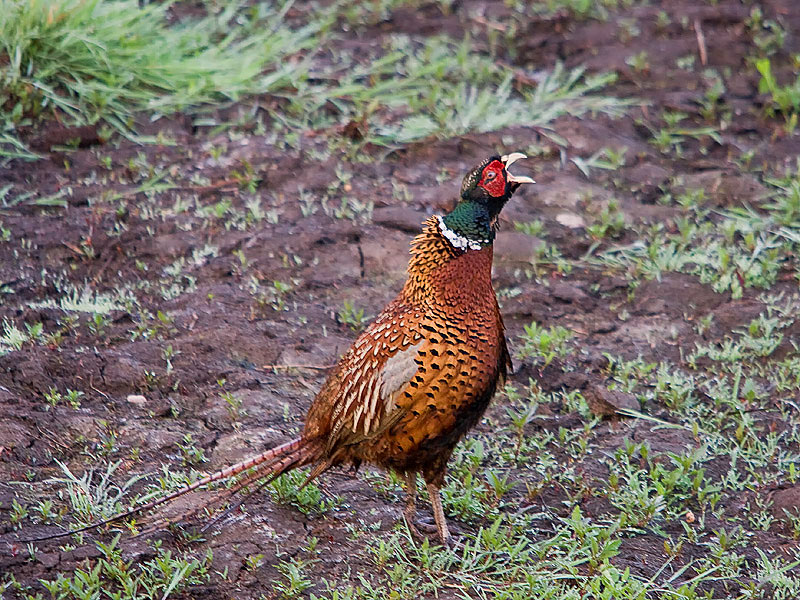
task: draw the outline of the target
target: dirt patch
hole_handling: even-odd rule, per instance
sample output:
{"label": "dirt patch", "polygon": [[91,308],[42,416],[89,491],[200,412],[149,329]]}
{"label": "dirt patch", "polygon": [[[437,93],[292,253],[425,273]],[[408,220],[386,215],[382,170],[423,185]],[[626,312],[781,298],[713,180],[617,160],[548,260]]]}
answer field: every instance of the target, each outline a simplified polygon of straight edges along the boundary
{"label": "dirt patch", "polygon": [[[231,135],[191,127],[180,118],[152,126],[175,137],[176,145],[134,145],[126,140],[101,140],[93,127],[32,132],[32,146],[45,152],[64,139],[81,138],[77,148],[34,163],[14,162],[0,170],[0,184],[66,200],[60,209],[27,204],[0,209],[0,223],[11,231],[0,247],[0,318],[28,334],[21,346],[0,357],[0,536],[0,569],[40,593],[39,579],[70,572],[99,553],[92,544],[70,549],[46,543],[31,562],[10,521],[14,498],[56,497],[51,477],[64,477],[57,460],[78,472],[121,460],[116,481],[162,468],[214,470],[295,435],[326,370],[402,285],[409,240],[424,219],[450,207],[462,173],[494,148],[532,146],[542,152],[532,163],[538,187],[520,192],[503,216],[496,251],[495,282],[512,346],[517,354],[527,324],[567,328],[576,352],[548,363],[530,357],[516,358],[512,385],[557,394],[524,429],[527,436],[579,435],[592,416],[580,413],[567,394],[617,379],[607,357],[679,364],[697,344],[721,340],[765,311],[760,289],[747,288],[738,300],[683,272],[633,278],[583,260],[594,252],[634,242],[633,226],[654,225],[674,231],[685,210],[666,195],[702,188],[708,209],[740,207],[765,197],[761,176],[741,172],[741,154],[777,173],[800,153],[799,137],[784,135],[781,121],[763,117],[757,75],[749,60],[754,50],[751,8],[733,0],[720,0],[711,7],[683,1],[628,8],[605,20],[576,18],[565,11],[519,20],[510,49],[491,41],[514,22],[506,2],[455,2],[446,14],[434,3],[402,8],[366,28],[342,29],[340,45],[381,44],[391,35],[474,34],[474,43],[525,76],[557,63],[620,74],[607,94],[648,100],[623,118],[560,119],[552,129],[567,142],[564,148],[530,128],[421,144],[392,152],[367,148],[371,161],[350,160],[326,147],[342,143],[337,133],[310,131],[293,147],[278,147],[269,135],[234,129]],[[215,571],[228,574],[192,591],[192,597],[277,597],[275,582],[287,577],[278,567],[314,541],[318,550],[305,572],[315,593],[324,593],[323,579],[358,583],[357,575],[377,570],[364,542],[388,536],[402,511],[400,488],[384,474],[368,470],[365,477],[335,472],[320,481],[323,497],[338,499],[329,510],[317,515],[257,494],[190,550],[198,555],[213,549]],[[535,507],[550,511],[547,523],[555,529],[577,504],[590,516],[619,513],[607,497],[542,478],[528,464],[508,462],[503,473],[520,484],[504,498],[508,512]],[[705,542],[687,543],[664,574],[664,542],[684,534],[680,520],[664,518],[655,529],[626,539],[613,563],[646,579],[670,574],[705,555]],[[699,445],[688,429],[663,431],[645,419],[632,426],[615,417],[595,426],[592,453],[609,457],[629,443],[648,445],[652,454],[678,454]],[[685,112],[687,128],[705,126],[708,90],[718,75],[726,86],[713,108],[731,115],[717,141],[707,135],[685,136],[678,152],[652,143],[668,111]],[[794,544],[782,507],[796,508],[796,489],[790,486],[773,497],[776,526],[759,529],[745,554],[744,580],[754,578],[755,548]],[[605,148],[626,149],[625,162],[611,171],[591,170],[589,180],[571,159],[586,158]],[[509,424],[510,398],[501,396],[471,437],[484,441]],[[764,17],[781,23],[787,31],[800,31],[800,12],[789,2],[761,2]],[[599,238],[586,233],[615,200],[625,220],[615,235]],[[608,466],[552,449],[564,466],[578,464],[586,482],[607,480]],[[648,417],[672,419],[659,396],[639,387],[637,401]],[[139,562],[155,557],[152,545],[123,539],[123,559]],[[458,530],[471,535],[491,521],[465,512],[450,516]],[[169,172],[172,186],[157,193],[140,188],[155,171]],[[774,59],[781,75],[800,40],[790,35]],[[373,203],[371,211],[336,213],[338,197]],[[741,491],[720,484],[719,506],[736,506]],[[779,278],[770,292],[792,295],[798,284],[789,277]],[[698,27],[705,37],[703,69],[678,66],[699,60]],[[230,175],[247,164],[257,176],[251,185]],[[711,462],[705,467],[719,482],[731,465]],[[165,548],[185,550],[180,537],[160,533]],[[544,224],[534,236],[514,226],[539,220]],[[723,598],[727,584],[711,582],[701,588]],[[704,534],[727,525],[709,512]],[[191,463],[186,435],[207,462]],[[780,351],[789,356],[794,325]],[[29,525],[26,534],[53,529]],[[69,391],[82,392],[71,406]],[[353,176],[342,184],[342,168]]]}

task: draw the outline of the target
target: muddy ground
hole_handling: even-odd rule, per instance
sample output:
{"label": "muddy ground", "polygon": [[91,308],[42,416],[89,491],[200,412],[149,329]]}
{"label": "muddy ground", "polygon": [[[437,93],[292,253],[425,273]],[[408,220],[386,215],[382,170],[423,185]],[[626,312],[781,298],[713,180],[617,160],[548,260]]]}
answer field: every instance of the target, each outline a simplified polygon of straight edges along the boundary
{"label": "muddy ground", "polygon": [[[762,311],[757,290],[746,288],[741,298],[715,292],[693,275],[670,273],[642,283],[632,294],[624,275],[581,260],[596,242],[585,230],[611,196],[617,198],[628,226],[639,223],[673,224],[684,208],[661,197],[676,186],[703,188],[712,206],[729,207],[759,200],[765,189],[758,176],[742,170],[740,157],[752,151],[750,162],[773,174],[783,172],[800,155],[800,137],[785,134],[782,119],[764,117],[757,73],[748,61],[754,51],[750,4],[723,0],[712,3],[667,1],[617,10],[607,19],[577,18],[566,11],[519,22],[514,51],[504,57],[522,76],[557,63],[619,73],[607,94],[647,101],[621,117],[560,118],[552,127],[565,147],[529,127],[427,142],[402,148],[363,147],[364,162],[337,151],[322,161],[319,150],[345,131],[308,131],[293,149],[242,126],[219,134],[183,118],[164,119],[146,127],[169,134],[177,145],[137,145],[122,139],[68,151],[51,151],[39,162],[12,162],[0,170],[0,185],[46,197],[62,192],[65,208],[25,203],[0,209],[0,219],[11,234],[0,245],[0,317],[22,329],[41,323],[44,336],[0,357],[0,547],[0,570],[46,595],[37,580],[71,572],[98,551],[91,545],[64,550],[55,542],[41,544],[33,562],[11,524],[12,502],[53,496],[57,507],[66,504],[49,478],[64,476],[57,459],[77,474],[121,460],[112,478],[118,483],[168,464],[173,471],[211,471],[295,435],[326,370],[357,335],[359,318],[341,314],[346,305],[374,317],[402,286],[408,243],[425,217],[451,208],[462,174],[489,153],[537,147],[542,151],[516,171],[532,173],[538,184],[517,194],[504,212],[496,249],[495,280],[512,350],[517,353],[524,325],[564,326],[582,351],[543,369],[531,359],[516,359],[511,383],[525,390],[531,381],[545,391],[584,389],[603,381],[604,355],[675,361],[700,338],[694,323],[712,313],[710,336],[720,335]],[[367,468],[367,475],[333,472],[318,485],[339,504],[322,514],[306,513],[259,493],[190,552],[214,551],[214,571],[227,573],[185,593],[192,597],[229,598],[277,597],[278,564],[316,537],[321,551],[305,575],[317,585],[304,593],[323,593],[322,580],[356,582],[375,568],[355,530],[380,539],[395,527],[403,505],[400,487]],[[383,21],[360,28],[341,28],[342,43],[374,44],[395,33],[472,35],[476,46],[486,45],[490,29],[508,25],[510,11],[503,3],[465,1],[444,12],[438,4],[398,9]],[[730,114],[717,142],[707,136],[685,139],[680,157],[650,143],[665,110],[683,110],[698,127],[712,67],[726,84],[718,105]],[[613,452],[628,437],[663,452],[684,446],[692,436],[655,429],[648,422],[611,419],[597,426],[598,450]],[[664,561],[664,538],[648,532],[626,543],[614,563],[649,578]],[[373,213],[342,218],[304,209],[303,199],[327,195],[374,202]],[[520,484],[504,500],[549,509],[553,519],[570,514],[562,488],[548,485],[532,497]],[[614,171],[590,170],[588,179],[569,159],[588,156],[605,147],[628,148],[624,165]],[[78,289],[111,297],[113,303],[100,319],[56,305]],[[765,18],[778,20],[788,32],[800,32],[800,12],[791,0],[760,2]],[[583,417],[555,402],[535,427],[550,431],[580,426]],[[752,547],[794,547],[796,541],[778,526],[751,534]],[[506,417],[507,396],[500,394],[473,436],[489,435]],[[782,77],[791,72],[790,55],[800,52],[800,38],[791,35],[772,59]],[[568,273],[536,256],[544,238],[573,265]],[[32,145],[47,152],[60,132],[57,123],[30,133]],[[125,558],[140,561],[154,554],[145,540],[122,540]],[[143,191],[138,187],[162,169],[170,175],[171,189]],[[78,409],[63,400],[51,406],[45,398],[53,391],[81,390]],[[208,461],[192,464],[180,447],[188,434]],[[457,531],[470,535],[488,522],[450,517]],[[580,504],[587,515],[608,510],[604,500],[588,497]],[[540,237],[516,231],[513,223],[544,222]],[[787,271],[772,291],[797,292],[797,281]],[[599,248],[634,240],[626,226],[614,240],[599,239]],[[510,478],[535,485],[537,474],[510,468]],[[246,161],[253,169],[252,192],[237,177]],[[162,533],[163,544],[180,552],[188,546],[170,533]],[[27,521],[23,533],[36,534],[55,530]],[[264,215],[254,217],[245,203],[259,198]],[[676,60],[694,56],[696,69],[679,68]],[[626,59],[645,51],[646,63],[633,66]],[[602,476],[602,468],[586,463],[587,477]],[[721,502],[732,507],[746,499],[728,494]],[[261,555],[259,569],[248,568],[247,558]],[[354,175],[345,183],[336,175],[343,167]],[[702,28],[704,69],[695,23]],[[709,582],[706,588],[721,598],[726,593]],[[694,550],[687,546],[681,561],[691,560]],[[659,405],[643,409],[664,416]]]}

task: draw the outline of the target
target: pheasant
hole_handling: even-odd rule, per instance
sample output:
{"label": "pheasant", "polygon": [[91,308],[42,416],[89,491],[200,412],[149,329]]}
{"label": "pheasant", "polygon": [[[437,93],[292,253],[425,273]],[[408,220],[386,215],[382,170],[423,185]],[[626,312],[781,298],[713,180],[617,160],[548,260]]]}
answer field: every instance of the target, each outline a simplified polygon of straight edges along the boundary
{"label": "pheasant", "polygon": [[202,486],[249,472],[227,495],[258,481],[269,481],[290,470],[311,465],[306,484],[333,466],[349,463],[356,469],[364,462],[395,471],[405,479],[409,498],[403,515],[414,533],[416,478],[420,473],[427,485],[438,535],[444,545],[451,540],[440,497],[447,462],[460,438],[478,422],[511,366],[502,320],[491,280],[493,245],[500,211],[522,183],[534,183],[532,178],[510,174],[507,168],[526,155],[514,153],[487,158],[464,177],[458,204],[447,215],[430,217],[411,245],[408,278],[401,292],[354,342],[329,375],[309,409],[301,437],[215,473],[152,502],[79,529],[48,538],[76,533],[154,508]]}

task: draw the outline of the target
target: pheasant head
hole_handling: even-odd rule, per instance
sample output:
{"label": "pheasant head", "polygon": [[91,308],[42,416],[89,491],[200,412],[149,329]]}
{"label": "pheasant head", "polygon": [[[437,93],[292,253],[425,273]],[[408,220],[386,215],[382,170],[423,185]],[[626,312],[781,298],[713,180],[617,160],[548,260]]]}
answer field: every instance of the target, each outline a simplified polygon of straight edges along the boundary
{"label": "pheasant head", "polygon": [[464,178],[462,183],[459,203],[451,212],[441,218],[442,232],[455,247],[476,249],[492,243],[494,236],[498,217],[503,207],[517,189],[524,183],[535,183],[531,178],[512,174],[507,170],[514,162],[526,157],[523,153],[516,152],[506,155],[489,157],[468,173]]}

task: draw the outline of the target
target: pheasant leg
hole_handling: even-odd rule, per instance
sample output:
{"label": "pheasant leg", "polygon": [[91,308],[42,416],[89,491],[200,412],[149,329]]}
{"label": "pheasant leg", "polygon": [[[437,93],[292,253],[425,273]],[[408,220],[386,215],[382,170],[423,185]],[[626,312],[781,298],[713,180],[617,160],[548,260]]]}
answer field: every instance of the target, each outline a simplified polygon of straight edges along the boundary
{"label": "pheasant leg", "polygon": [[416,525],[416,481],[417,475],[413,472],[402,474],[407,492],[407,497],[406,506],[403,512],[404,518],[411,534],[418,541],[424,539]]}
{"label": "pheasant leg", "polygon": [[444,514],[440,494],[439,486],[428,481],[427,487],[432,507],[438,533],[443,545],[449,547],[452,541]]}
{"label": "pheasant leg", "polygon": [[416,473],[405,473],[403,476],[407,493],[407,497],[406,506],[404,510],[404,516],[408,524],[412,527],[416,516]]}

